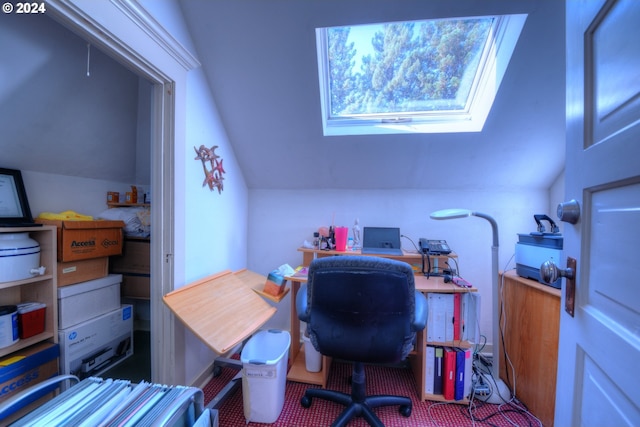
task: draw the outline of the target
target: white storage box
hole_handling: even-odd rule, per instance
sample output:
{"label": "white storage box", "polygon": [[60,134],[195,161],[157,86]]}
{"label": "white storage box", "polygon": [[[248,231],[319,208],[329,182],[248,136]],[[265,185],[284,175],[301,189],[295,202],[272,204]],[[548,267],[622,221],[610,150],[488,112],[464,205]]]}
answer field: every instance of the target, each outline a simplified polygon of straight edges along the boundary
{"label": "white storage box", "polygon": [[76,375],[81,379],[91,376],[98,376],[106,370],[118,364],[133,354],[133,305],[122,305],[120,308],[66,329],[59,330],[60,359],[60,373]]}
{"label": "white storage box", "polygon": [[116,309],[120,308],[120,288],[122,280],[122,275],[118,274],[112,274],[105,277],[58,288],[58,318],[59,322],[58,327],[61,329],[67,328]]}
{"label": "white storage box", "polygon": [[241,360],[243,365],[242,374],[242,383],[244,414],[247,422],[272,423],[276,421],[282,410],[284,402],[289,347],[291,341],[289,332],[271,329],[260,331],[250,338],[241,352]]}

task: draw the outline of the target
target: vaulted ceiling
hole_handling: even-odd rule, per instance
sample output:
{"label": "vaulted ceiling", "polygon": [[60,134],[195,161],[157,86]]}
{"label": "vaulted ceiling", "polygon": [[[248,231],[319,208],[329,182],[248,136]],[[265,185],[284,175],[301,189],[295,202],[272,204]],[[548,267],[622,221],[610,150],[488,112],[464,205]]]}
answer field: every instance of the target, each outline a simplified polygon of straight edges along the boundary
{"label": "vaulted ceiling", "polygon": [[[564,168],[565,93],[564,36],[564,3],[556,0],[260,0],[178,0],[222,122],[250,189],[495,189],[548,188]],[[478,133],[460,133],[327,137],[322,134],[315,41],[315,27],[442,17],[497,14],[524,13],[529,14],[484,129]],[[7,45],[6,60],[0,61],[0,72],[6,84],[4,91],[0,89],[0,123],[3,129],[3,149],[11,152],[9,164],[5,158],[2,166],[90,178],[135,180],[132,148],[135,144],[139,78],[96,49],[91,51],[91,77],[85,76],[87,64],[87,43],[44,16],[23,25],[5,19],[0,29],[0,39],[25,34]],[[105,150],[123,161],[97,163]],[[98,120],[103,117],[117,118],[120,124]],[[68,134],[70,122],[81,131]],[[84,102],[70,102],[81,95]]]}
{"label": "vaulted ceiling", "polygon": [[[487,0],[480,2],[473,0],[307,0],[303,1],[285,0],[180,0],[181,7],[226,130],[250,188],[318,189],[323,188],[380,189],[421,188],[433,189],[548,188],[564,168],[565,79],[564,52],[564,4],[555,0],[529,0],[519,1]],[[499,14],[527,13],[528,17],[485,127],[480,133],[466,133],[324,137],[321,124],[315,37],[315,27],[443,17]]]}

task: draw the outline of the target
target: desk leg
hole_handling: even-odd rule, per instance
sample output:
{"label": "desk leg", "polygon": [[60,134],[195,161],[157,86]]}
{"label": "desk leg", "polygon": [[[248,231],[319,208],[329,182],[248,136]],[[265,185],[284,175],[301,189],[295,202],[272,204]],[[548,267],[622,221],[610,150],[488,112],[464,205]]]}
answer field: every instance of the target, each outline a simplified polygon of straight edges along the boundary
{"label": "desk leg", "polygon": [[317,256],[317,254],[316,252],[312,253],[306,252],[304,253],[303,254],[303,261],[302,265],[306,266],[308,267],[311,263]]}
{"label": "desk leg", "polygon": [[297,294],[301,287],[301,283],[297,281],[291,281],[291,308],[290,313],[291,327],[290,325],[291,333],[291,338],[290,353],[289,357],[290,363],[293,363],[296,359],[300,350],[300,321],[298,318],[296,307],[296,302]]}

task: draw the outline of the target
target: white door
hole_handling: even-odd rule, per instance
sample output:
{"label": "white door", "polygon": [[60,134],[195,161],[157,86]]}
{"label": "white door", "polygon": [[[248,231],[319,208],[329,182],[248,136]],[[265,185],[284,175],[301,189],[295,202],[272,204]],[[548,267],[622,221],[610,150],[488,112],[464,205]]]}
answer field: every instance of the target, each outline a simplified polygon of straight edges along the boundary
{"label": "white door", "polygon": [[[640,426],[640,1],[634,0],[567,0],[567,106],[566,199],[577,199],[581,207],[581,217],[575,225],[565,224],[564,256],[576,258],[577,263],[574,318],[562,309],[561,317],[555,419],[555,426]],[[566,300],[566,281],[563,281],[563,308]]]}

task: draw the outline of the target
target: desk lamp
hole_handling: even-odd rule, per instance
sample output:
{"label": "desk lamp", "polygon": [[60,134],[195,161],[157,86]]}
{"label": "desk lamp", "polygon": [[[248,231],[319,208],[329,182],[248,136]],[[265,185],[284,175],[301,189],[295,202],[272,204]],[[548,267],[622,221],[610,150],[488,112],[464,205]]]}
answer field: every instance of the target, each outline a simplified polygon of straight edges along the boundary
{"label": "desk lamp", "polygon": [[493,236],[492,251],[492,290],[493,312],[493,344],[492,367],[492,375],[497,388],[486,401],[490,403],[503,403],[503,391],[507,391],[507,396],[510,396],[507,386],[499,377],[500,372],[499,367],[499,342],[500,336],[499,331],[499,327],[498,270],[498,252],[499,244],[497,223],[494,218],[486,214],[464,209],[446,209],[433,212],[430,215],[430,219],[441,220],[463,218],[473,216],[483,218],[491,223]]}

